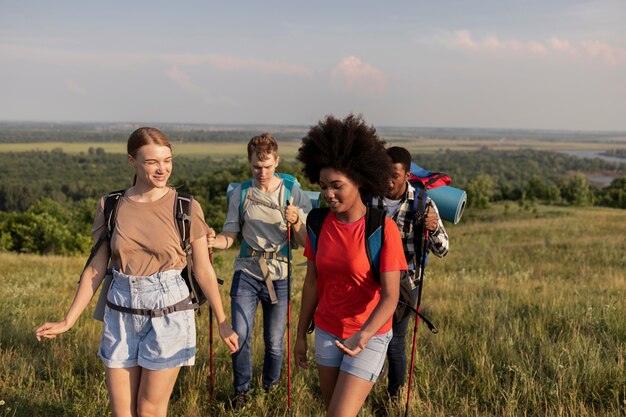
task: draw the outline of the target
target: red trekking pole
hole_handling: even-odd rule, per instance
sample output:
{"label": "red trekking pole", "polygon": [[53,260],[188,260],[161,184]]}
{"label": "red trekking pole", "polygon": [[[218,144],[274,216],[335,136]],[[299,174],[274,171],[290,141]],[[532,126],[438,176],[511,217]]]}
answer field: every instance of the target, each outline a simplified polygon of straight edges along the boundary
{"label": "red trekking pole", "polygon": [[416,349],[416,339],[420,315],[420,308],[424,274],[424,270],[426,266],[426,256],[428,249],[428,231],[426,228],[423,233],[424,239],[422,256],[420,260],[420,278],[416,311],[413,333],[411,357],[409,371],[409,377],[407,391],[407,396],[404,417],[408,416],[412,383],[414,362]]}
{"label": "red trekking pole", "polygon": [[290,412],[291,409],[291,351],[290,324],[291,302],[291,278],[292,273],[291,268],[291,224],[287,220],[287,239],[288,251],[287,255],[288,265],[288,295],[287,318],[287,391],[287,407]]}
{"label": "red trekking pole", "polygon": [[[213,357],[213,312],[209,302],[209,322],[210,326],[209,337],[209,356],[210,386],[210,399],[213,400],[214,398],[214,380]],[[213,252],[211,248],[209,251],[209,256],[211,264],[213,264]]]}

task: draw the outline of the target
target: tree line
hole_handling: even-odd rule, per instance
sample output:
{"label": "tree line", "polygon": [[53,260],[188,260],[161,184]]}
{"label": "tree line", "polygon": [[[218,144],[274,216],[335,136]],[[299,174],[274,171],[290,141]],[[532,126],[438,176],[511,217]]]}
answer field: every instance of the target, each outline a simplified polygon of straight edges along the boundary
{"label": "tree line", "polygon": [[[94,217],[97,199],[111,191],[127,188],[132,185],[133,172],[125,157],[119,154],[108,154],[100,147],[83,154],[67,154],[60,150],[6,153],[0,154],[0,251],[36,253],[74,254],[87,252],[91,242],[89,234]],[[523,205],[540,203],[574,205],[596,205],[626,209],[626,164],[594,159],[583,159],[559,153],[530,150],[498,151],[484,149],[476,152],[443,151],[425,155],[414,155],[415,162],[426,168],[447,173],[453,178],[453,186],[467,190],[469,208],[484,208],[496,201],[516,201]],[[244,181],[250,177],[249,167],[244,159],[215,160],[209,157],[200,159],[177,156],[174,160],[174,167],[171,182],[179,191],[193,194],[202,206],[208,224],[219,230],[226,216],[226,189],[229,183]],[[594,187],[584,176],[584,172],[622,173],[607,188]],[[304,179],[296,162],[288,161],[280,164],[279,171],[292,174],[298,178],[304,189],[315,190],[319,188]]]}

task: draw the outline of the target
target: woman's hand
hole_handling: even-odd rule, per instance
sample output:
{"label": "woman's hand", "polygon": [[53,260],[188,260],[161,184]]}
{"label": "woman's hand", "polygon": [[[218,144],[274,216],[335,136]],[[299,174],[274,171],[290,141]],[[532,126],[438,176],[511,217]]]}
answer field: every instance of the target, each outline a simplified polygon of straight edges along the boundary
{"label": "woman's hand", "polygon": [[337,340],[335,342],[336,346],[342,351],[350,356],[355,356],[363,350],[366,346],[370,338],[361,331],[355,333],[347,339],[345,340],[343,344]]}
{"label": "woman's hand", "polygon": [[304,369],[308,369],[307,354],[307,343],[306,338],[297,338],[295,343],[294,350],[294,361],[296,366]]}
{"label": "woman's hand", "polygon": [[238,336],[237,334],[228,323],[225,319],[224,321],[218,324],[219,329],[220,337],[229,348],[232,354],[236,352],[239,348],[238,341]]}
{"label": "woman's hand", "polygon": [[35,335],[38,341],[41,341],[42,338],[47,339],[53,339],[58,335],[64,333],[72,327],[64,319],[63,321],[51,323],[46,323],[36,329],[36,333]]}

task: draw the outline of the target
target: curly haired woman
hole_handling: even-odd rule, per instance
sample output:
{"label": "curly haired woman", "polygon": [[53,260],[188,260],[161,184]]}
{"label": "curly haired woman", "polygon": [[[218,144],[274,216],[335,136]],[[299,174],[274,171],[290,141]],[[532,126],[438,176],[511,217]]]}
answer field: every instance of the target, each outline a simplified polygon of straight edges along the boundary
{"label": "curly haired woman", "polygon": [[297,157],[304,165],[303,172],[310,181],[319,184],[330,212],[324,220],[317,241],[317,252],[313,250],[309,239],[306,244],[307,271],[302,294],[302,301],[294,353],[296,365],[307,369],[307,349],[306,332],[310,322],[315,321],[315,355],[323,398],[328,416],[356,416],[376,381],[383,365],[387,348],[392,336],[392,316],[398,301],[400,272],[407,269],[398,229],[391,219],[385,217],[384,242],[381,250],[379,274],[375,274],[368,259],[365,244],[365,221],[367,208],[363,201],[365,195],[384,195],[387,190],[393,166],[385,151],[384,143],[360,116],[349,115],[343,120],[330,116],[311,128],[304,138]]}

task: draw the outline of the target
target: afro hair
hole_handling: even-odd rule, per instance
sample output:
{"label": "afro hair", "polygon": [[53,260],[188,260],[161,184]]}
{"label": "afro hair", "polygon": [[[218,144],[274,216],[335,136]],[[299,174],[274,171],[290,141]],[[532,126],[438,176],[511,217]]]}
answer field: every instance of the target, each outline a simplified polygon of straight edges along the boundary
{"label": "afro hair", "polygon": [[298,152],[297,159],[303,163],[303,172],[306,178],[313,183],[319,183],[320,171],[324,168],[329,167],[341,172],[359,185],[362,190],[374,196],[382,196],[388,191],[389,181],[393,168],[391,160],[385,151],[385,142],[379,138],[373,126],[368,126],[361,116],[350,114],[342,120],[330,115],[316,125],[311,127],[306,136],[302,138],[302,144]]}

